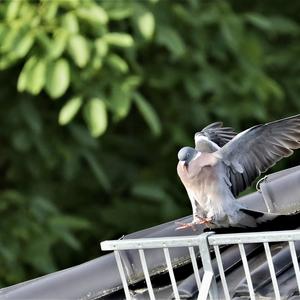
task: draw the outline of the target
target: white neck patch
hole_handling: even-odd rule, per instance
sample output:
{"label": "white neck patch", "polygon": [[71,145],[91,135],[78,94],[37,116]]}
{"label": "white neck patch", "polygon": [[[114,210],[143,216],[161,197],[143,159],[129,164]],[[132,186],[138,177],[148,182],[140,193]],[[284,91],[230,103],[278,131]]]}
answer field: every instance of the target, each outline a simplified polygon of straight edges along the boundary
{"label": "white neck patch", "polygon": [[198,151],[198,152],[194,158],[193,157],[192,161],[196,159],[201,156],[202,153]]}
{"label": "white neck patch", "polygon": [[196,135],[194,139],[195,140],[195,144],[197,144],[199,142],[210,142],[208,138],[205,136],[200,135]]}

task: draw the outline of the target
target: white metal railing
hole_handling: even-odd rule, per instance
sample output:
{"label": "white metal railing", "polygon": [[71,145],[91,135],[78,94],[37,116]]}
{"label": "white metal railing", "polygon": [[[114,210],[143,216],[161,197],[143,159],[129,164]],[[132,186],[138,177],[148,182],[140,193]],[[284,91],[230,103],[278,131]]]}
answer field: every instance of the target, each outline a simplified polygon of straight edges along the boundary
{"label": "white metal railing", "polygon": [[[227,234],[214,234],[213,232],[203,233],[197,236],[175,237],[153,238],[136,239],[105,241],[101,243],[102,250],[112,250],[114,251],[125,294],[127,300],[131,299],[130,293],[125,272],[120,253],[120,251],[137,249],[138,250],[142,267],[150,299],[154,300],[155,296],[150,277],[145,255],[144,249],[162,248],[164,253],[167,269],[168,270],[175,299],[180,299],[177,284],[175,278],[170,255],[169,248],[180,247],[188,247],[190,257],[197,285],[199,292],[198,299],[203,300],[210,296],[210,299],[218,299],[218,291],[216,279],[212,265],[212,260],[210,254],[212,250],[214,251],[225,299],[230,300],[230,294],[222,262],[219,246],[226,245],[238,245],[240,253],[251,300],[255,299],[255,294],[251,278],[247,256],[245,251],[244,244],[259,243],[263,244],[274,290],[276,300],[280,299],[280,292],[272,259],[269,242],[288,242],[294,268],[299,291],[300,293],[300,274],[297,255],[295,247],[294,241],[300,240],[300,230],[291,230],[289,231],[259,232]],[[204,273],[201,279],[199,274],[194,247],[199,247],[200,254]]]}

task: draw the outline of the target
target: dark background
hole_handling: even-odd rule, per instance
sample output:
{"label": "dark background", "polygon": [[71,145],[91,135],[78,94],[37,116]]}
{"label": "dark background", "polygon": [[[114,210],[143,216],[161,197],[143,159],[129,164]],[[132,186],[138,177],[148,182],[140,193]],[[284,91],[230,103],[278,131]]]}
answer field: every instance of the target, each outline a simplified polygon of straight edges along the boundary
{"label": "dark background", "polygon": [[[127,0],[109,1],[78,0],[66,1],[45,1],[13,0],[0,3],[0,259],[0,284],[5,286],[77,264],[100,255],[99,242],[183,216],[191,213],[189,200],[176,174],[177,152],[183,145],[193,145],[193,134],[209,123],[220,120],[239,131],[250,126],[299,113],[300,109],[300,1],[176,1],[172,0],[132,1]],[[279,163],[272,171],[298,165],[298,154]]]}

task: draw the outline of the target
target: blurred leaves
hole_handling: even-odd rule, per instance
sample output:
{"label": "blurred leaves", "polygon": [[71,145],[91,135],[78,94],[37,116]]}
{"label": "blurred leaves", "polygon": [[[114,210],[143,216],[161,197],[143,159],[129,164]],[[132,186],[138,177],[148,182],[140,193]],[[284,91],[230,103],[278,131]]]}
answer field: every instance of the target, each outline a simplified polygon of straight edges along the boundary
{"label": "blurred leaves", "polygon": [[46,84],[45,88],[51,98],[58,98],[62,96],[65,92],[69,86],[70,82],[70,70],[68,62],[64,59],[59,59],[58,61],[52,62],[48,64],[46,79]]}
{"label": "blurred leaves", "polygon": [[141,33],[145,38],[146,39],[151,39],[154,33],[155,27],[155,21],[154,17],[152,13],[148,11],[141,12],[137,19],[137,21],[138,27]]}
{"label": "blurred leaves", "polygon": [[154,135],[159,135],[161,132],[161,126],[160,121],[154,109],[153,108],[141,94],[137,93],[134,94],[134,99],[139,111],[142,115],[149,126],[149,127]]}
{"label": "blurred leaves", "polygon": [[62,108],[59,114],[59,124],[61,125],[65,125],[69,123],[74,117],[80,108],[82,104],[82,98],[80,97],[75,97],[71,99],[62,107]]}
{"label": "blurred leaves", "polygon": [[90,53],[89,46],[87,41],[83,36],[79,35],[75,35],[70,38],[69,42],[69,46],[68,50],[75,63],[78,67],[83,68],[87,63],[89,59]]}
{"label": "blurred leaves", "polygon": [[120,33],[112,32],[114,33],[107,33],[103,38],[109,45],[113,45],[121,47],[132,47],[134,42],[132,38],[129,34]]}
{"label": "blurred leaves", "polygon": [[[132,231],[151,226],[191,213],[189,200],[176,175],[177,152],[180,146],[193,144],[193,134],[209,123],[220,120],[237,130],[297,113],[300,109],[299,50],[299,3],[218,0],[206,1],[172,1],[156,0],[134,1],[77,0],[71,1],[14,0],[0,2],[0,116],[1,120],[0,135],[1,148],[0,163],[0,262],[0,284],[7,285],[79,263],[99,255],[98,241],[115,238]],[[300,157],[297,153],[276,168],[288,167],[298,163]]]}
{"label": "blurred leaves", "polygon": [[98,98],[93,98],[89,100],[85,106],[85,110],[84,112],[85,118],[90,130],[91,134],[93,137],[97,137],[103,134],[105,131],[107,127],[107,114],[105,104],[103,100]]}

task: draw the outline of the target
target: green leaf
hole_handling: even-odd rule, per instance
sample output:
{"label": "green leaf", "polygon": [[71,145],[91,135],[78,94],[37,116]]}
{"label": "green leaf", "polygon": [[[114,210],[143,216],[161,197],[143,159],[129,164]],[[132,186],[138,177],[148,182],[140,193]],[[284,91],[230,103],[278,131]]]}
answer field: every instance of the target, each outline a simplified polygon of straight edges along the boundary
{"label": "green leaf", "polygon": [[[72,10],[77,8],[81,6],[82,2],[81,0],[74,0],[70,1],[66,0],[68,1],[59,1],[60,5],[61,6],[67,9],[68,10]],[[46,2],[48,1],[46,0],[45,0]]]}
{"label": "green leaf", "polygon": [[37,59],[29,71],[26,81],[26,90],[34,95],[38,95],[44,86],[46,77],[46,61],[42,59]]}
{"label": "green leaf", "polygon": [[14,45],[14,49],[13,52],[16,57],[21,58],[25,56],[28,53],[32,46],[34,42],[34,38],[32,33],[30,32],[26,33],[28,34],[23,35],[21,39]]}
{"label": "green leaf", "polygon": [[107,34],[103,36],[103,38],[107,43],[107,44],[116,46],[121,47],[132,47],[134,43],[132,36],[126,33],[121,33],[114,32],[110,33],[107,33]]}
{"label": "green leaf", "polygon": [[69,127],[70,128],[70,132],[72,136],[76,142],[80,147],[92,149],[97,149],[98,145],[97,140],[96,140],[90,136],[88,131],[87,128],[77,124],[73,123],[71,123]]}
{"label": "green leaf", "polygon": [[50,223],[52,227],[60,228],[73,229],[86,229],[90,228],[90,224],[87,220],[77,217],[65,215],[62,216],[58,215],[56,216],[55,216],[50,219]]}
{"label": "green leaf", "polygon": [[170,198],[168,194],[166,193],[162,187],[158,186],[158,184],[157,183],[147,182],[138,182],[136,183],[135,183],[132,189],[132,193],[133,195],[138,197],[145,198],[159,202],[162,202]]}
{"label": "green leaf", "polygon": [[78,239],[72,234],[68,231],[64,230],[65,231],[59,230],[61,231],[57,231],[57,233],[61,238],[62,242],[66,244],[72,248],[76,250],[80,250],[81,249],[81,245]]}
{"label": "green leaf", "polygon": [[185,54],[186,50],[186,47],[180,35],[175,30],[170,27],[161,26],[158,31],[157,33],[157,37],[158,43],[159,43],[165,46],[175,57],[179,57]]}
{"label": "green leaf", "polygon": [[[4,40],[6,36],[9,31],[8,26],[6,24],[2,23],[0,23],[0,40]],[[2,47],[3,46],[0,46],[0,51]]]}
{"label": "green leaf", "polygon": [[99,183],[107,192],[110,191],[111,187],[111,184],[107,175],[105,171],[94,155],[93,155],[89,152],[85,151],[83,154],[83,155],[87,161],[91,169]]}
{"label": "green leaf", "polygon": [[48,35],[47,32],[43,31],[38,31],[36,34],[36,39],[42,47],[42,51],[46,52],[47,54],[52,52],[52,41]]}
{"label": "green leaf", "polygon": [[20,37],[21,36],[20,31],[21,30],[20,26],[14,26],[16,27],[8,28],[7,28],[5,36],[5,40],[4,38],[2,42],[1,40],[0,50],[3,52],[13,51],[13,47],[16,42]]}
{"label": "green leaf", "polygon": [[136,89],[141,83],[142,79],[140,76],[135,75],[131,75],[126,78],[122,84],[122,89],[126,91],[132,91]]}
{"label": "green leaf", "polygon": [[130,110],[132,101],[132,97],[133,93],[141,83],[141,78],[138,76],[128,76],[120,85],[115,87],[112,92],[109,103],[108,104],[110,109],[113,111],[114,115],[114,121],[118,121],[122,119],[127,116]]}
{"label": "green leaf", "polygon": [[32,145],[32,141],[30,139],[30,135],[29,137],[27,133],[22,130],[20,130],[15,132],[11,140],[12,142],[13,148],[19,152],[27,152],[31,149]]}
{"label": "green leaf", "polygon": [[43,15],[43,16],[46,20],[51,22],[52,20],[56,18],[56,15],[58,10],[59,2],[57,1],[47,1],[47,11],[46,9]]}
{"label": "green leaf", "polygon": [[76,15],[72,12],[70,12],[62,16],[62,27],[66,29],[69,33],[71,33],[75,34],[79,32],[79,28],[78,21]]}
{"label": "green leaf", "polygon": [[50,97],[53,98],[58,98],[62,96],[66,91],[69,86],[70,82],[70,70],[68,62],[66,59],[59,59],[59,60],[49,63],[47,69],[47,73],[46,90]]}
{"label": "green leaf", "polygon": [[95,46],[97,54],[101,57],[104,57],[108,52],[108,46],[106,42],[101,38],[99,38],[95,40]]}
{"label": "green leaf", "polygon": [[277,33],[282,34],[295,35],[299,35],[300,29],[298,23],[291,19],[287,18],[283,16],[276,16],[268,18],[272,24],[272,30]]}
{"label": "green leaf", "polygon": [[87,41],[83,36],[79,35],[75,35],[71,37],[69,41],[68,50],[74,61],[76,65],[82,68],[86,66],[90,57],[90,49]]}
{"label": "green leaf", "polygon": [[59,124],[61,125],[65,125],[69,123],[74,117],[78,111],[82,104],[82,97],[73,97],[75,98],[71,98],[62,108],[59,114]]}
{"label": "green leaf", "polygon": [[221,26],[222,35],[225,41],[229,48],[237,53],[239,52],[240,46],[240,42],[242,39],[242,24],[240,20],[240,19],[235,16],[229,16],[231,17],[224,18],[222,19]]}
{"label": "green leaf", "polygon": [[269,30],[272,28],[272,24],[269,19],[262,15],[257,13],[247,13],[245,16],[246,20],[250,23],[259,28],[265,30]]}
{"label": "green leaf", "polygon": [[26,90],[29,73],[37,61],[37,57],[35,56],[33,56],[29,58],[24,65],[18,79],[17,88],[19,92],[22,92]]}
{"label": "green leaf", "polygon": [[[130,4],[129,6],[129,3],[122,2],[118,1],[120,2],[115,2],[115,6],[107,11],[110,20],[122,20],[127,18],[131,16],[132,15],[134,10]],[[119,4],[119,8],[118,6]]]}
{"label": "green leaf", "polygon": [[103,134],[106,130],[107,126],[107,115],[106,108],[105,104],[103,100],[98,98],[92,98],[91,100],[86,103],[84,110],[84,115],[89,128],[90,132],[93,137],[98,137]]}
{"label": "green leaf", "polygon": [[14,64],[16,63],[17,59],[18,58],[11,53],[10,53],[6,55],[3,55],[0,59],[0,70],[4,70],[8,68]]}
{"label": "green leaf", "polygon": [[108,56],[108,62],[113,68],[121,73],[127,73],[129,69],[127,62],[118,55],[114,54],[112,54]]}
{"label": "green leaf", "polygon": [[10,21],[16,18],[20,9],[20,5],[22,4],[22,1],[10,1],[8,7],[7,6],[6,18],[9,22]]}
{"label": "green leaf", "polygon": [[2,38],[3,42],[0,46],[0,50],[5,53],[6,51],[6,56],[9,57],[18,59],[24,57],[28,52],[32,46],[34,42],[34,32],[26,25],[24,25],[21,29],[20,26],[15,26],[14,28],[7,30],[6,26],[2,28],[1,31],[0,35],[4,35]]}
{"label": "green leaf", "polygon": [[96,56],[94,56],[91,61],[90,63],[89,70],[87,72],[88,75],[90,71],[93,74],[95,74],[95,70],[96,71],[102,68],[103,63],[101,58],[100,58]]}
{"label": "green leaf", "polygon": [[264,81],[262,82],[265,86],[265,87],[269,92],[270,94],[279,99],[284,99],[284,92],[281,86],[274,80],[270,78],[266,77]]}
{"label": "green leaf", "polygon": [[48,50],[48,52],[49,56],[53,59],[59,58],[61,56],[65,49],[68,41],[69,35],[69,33],[63,29],[58,29],[54,34],[53,40],[51,44],[51,46]]}
{"label": "green leaf", "polygon": [[93,5],[89,7],[80,7],[76,12],[77,16],[89,23],[94,25],[103,25],[107,23],[108,21],[108,16],[106,12],[101,6],[97,5]]}
{"label": "green leaf", "polygon": [[55,265],[53,259],[53,258],[50,254],[50,249],[52,242],[48,237],[44,235],[30,242],[24,250],[25,261],[27,261],[27,263],[31,265],[41,272],[45,273],[54,272],[55,270]]}
{"label": "green leaf", "polygon": [[134,100],[140,113],[141,113],[147,123],[153,134],[157,136],[161,134],[161,123],[157,114],[153,108],[150,104],[141,94],[135,92],[134,96]]}
{"label": "green leaf", "polygon": [[144,12],[138,16],[137,21],[138,26],[139,30],[145,39],[149,40],[150,39],[151,39],[154,33],[155,27],[155,21],[154,17],[152,13],[148,11],[149,12]]}
{"label": "green leaf", "polygon": [[34,102],[29,99],[24,99],[24,100],[20,102],[19,108],[22,115],[22,117],[32,131],[33,133],[37,135],[41,133],[42,129],[42,123],[41,116],[38,110],[34,104]]}
{"label": "green leaf", "polygon": [[111,109],[114,113],[115,118],[114,120],[118,121],[122,119],[128,115],[131,105],[131,93],[129,93],[125,91],[120,87],[115,87],[111,96],[109,104]]}

